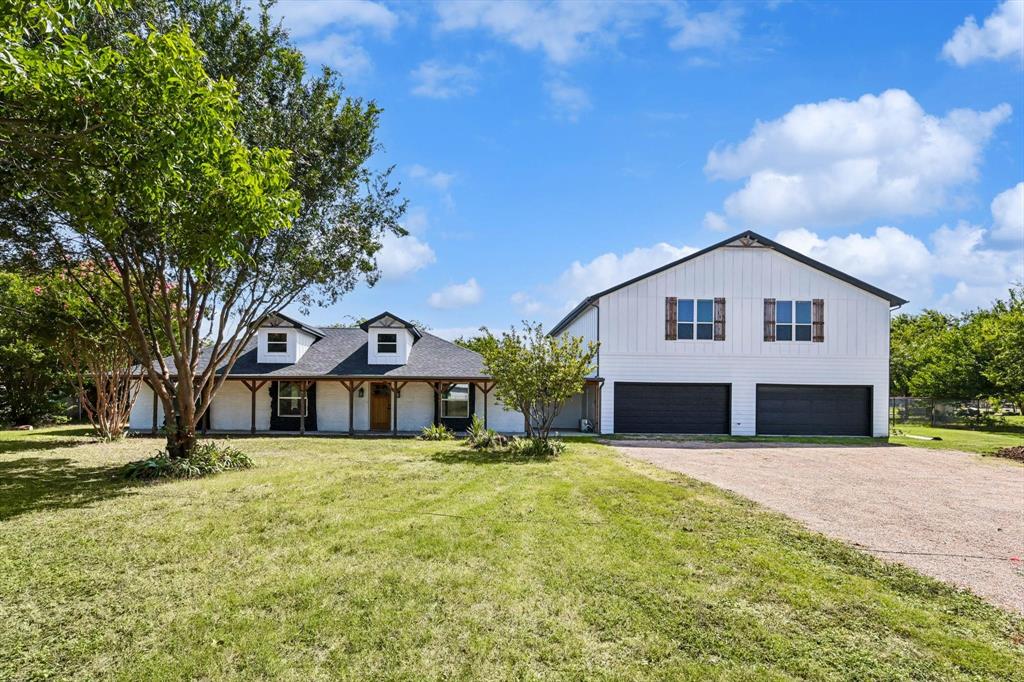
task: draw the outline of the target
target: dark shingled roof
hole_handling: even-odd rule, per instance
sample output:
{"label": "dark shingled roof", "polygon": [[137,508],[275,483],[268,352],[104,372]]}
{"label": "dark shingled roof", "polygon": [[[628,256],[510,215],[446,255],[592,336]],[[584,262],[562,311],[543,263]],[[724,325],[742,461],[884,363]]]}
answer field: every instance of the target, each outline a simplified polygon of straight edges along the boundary
{"label": "dark shingled roof", "polygon": [[[327,328],[319,330],[325,335],[311,346],[295,364],[257,363],[257,339],[250,341],[230,372],[230,377],[251,378],[263,378],[376,377],[397,379],[412,378],[486,379],[482,357],[477,353],[425,332],[413,346],[407,363],[403,365],[372,365],[368,363],[368,334],[359,328]],[[209,355],[200,358],[199,370],[205,369]],[[173,358],[168,361],[173,375]]]}

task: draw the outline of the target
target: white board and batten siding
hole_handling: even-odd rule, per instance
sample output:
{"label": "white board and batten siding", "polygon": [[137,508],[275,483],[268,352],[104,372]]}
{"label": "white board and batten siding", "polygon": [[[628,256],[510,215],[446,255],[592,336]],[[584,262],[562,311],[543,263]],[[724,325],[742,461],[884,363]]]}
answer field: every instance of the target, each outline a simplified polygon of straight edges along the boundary
{"label": "white board and batten siding", "polygon": [[[723,247],[712,251],[600,297],[600,372],[605,381],[601,415],[602,431],[614,431],[614,382],[731,383],[731,430],[734,435],[754,435],[756,426],[755,393],[757,384],[864,385],[873,386],[873,435],[887,436],[890,307],[887,300],[765,247]],[[824,342],[764,342],[763,305],[764,298],[783,300],[824,299]],[[726,340],[665,340],[665,298],[690,299],[726,298]],[[571,325],[566,333],[581,335],[597,322],[596,310],[592,309]]]}
{"label": "white board and batten siding", "polygon": [[[585,310],[578,315],[566,328],[560,336],[567,337],[582,337],[584,345],[590,342],[597,342],[599,338],[598,324],[600,317],[597,307],[593,306],[588,306]],[[598,371],[596,366],[590,376],[597,376]]]}

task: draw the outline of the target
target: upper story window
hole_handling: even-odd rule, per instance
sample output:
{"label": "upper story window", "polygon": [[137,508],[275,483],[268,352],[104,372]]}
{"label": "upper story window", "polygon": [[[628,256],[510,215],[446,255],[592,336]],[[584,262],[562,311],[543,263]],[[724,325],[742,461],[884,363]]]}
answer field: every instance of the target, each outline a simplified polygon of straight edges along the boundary
{"label": "upper story window", "polygon": [[775,328],[777,341],[812,341],[812,301],[776,300],[776,323]]}
{"label": "upper story window", "polygon": [[267,342],[266,351],[269,353],[288,353],[288,348],[287,341],[288,337],[287,333],[269,332],[267,335]]}
{"label": "upper story window", "polygon": [[684,340],[714,340],[714,299],[677,299],[677,339]]}
{"label": "upper story window", "polygon": [[441,394],[441,416],[457,418],[469,416],[469,384],[454,384]]}
{"label": "upper story window", "polygon": [[394,354],[398,352],[397,343],[397,333],[379,333],[377,336],[377,354]]}

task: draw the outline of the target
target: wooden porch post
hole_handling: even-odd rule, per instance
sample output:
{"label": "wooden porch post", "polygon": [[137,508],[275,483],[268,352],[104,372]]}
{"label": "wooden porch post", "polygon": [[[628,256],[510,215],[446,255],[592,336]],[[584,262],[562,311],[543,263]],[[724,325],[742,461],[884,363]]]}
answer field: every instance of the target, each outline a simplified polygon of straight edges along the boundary
{"label": "wooden porch post", "polygon": [[604,383],[603,379],[597,383],[596,407],[595,422],[594,430],[595,434],[601,434],[601,408],[602,392]]}
{"label": "wooden porch post", "polygon": [[393,422],[392,435],[397,437],[398,431],[398,410],[399,394],[401,390],[408,382],[391,382],[391,388],[393,399],[394,408],[393,411]]}
{"label": "wooden porch post", "polygon": [[484,429],[488,428],[488,397],[490,392],[494,387],[494,382],[483,382],[475,386],[483,393],[483,416]]}
{"label": "wooden porch post", "polygon": [[307,407],[306,398],[308,382],[304,380],[299,382],[300,394],[300,435],[305,435],[305,415]]}

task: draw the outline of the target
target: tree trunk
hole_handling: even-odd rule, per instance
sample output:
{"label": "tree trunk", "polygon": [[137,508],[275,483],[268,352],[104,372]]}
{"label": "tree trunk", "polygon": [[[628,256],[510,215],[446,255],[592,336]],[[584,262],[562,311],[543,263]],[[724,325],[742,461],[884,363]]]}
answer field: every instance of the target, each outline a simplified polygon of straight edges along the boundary
{"label": "tree trunk", "polygon": [[183,459],[188,457],[197,443],[197,435],[195,429],[185,421],[180,419],[176,421],[177,428],[168,431],[167,436],[167,450],[168,456],[172,459]]}

